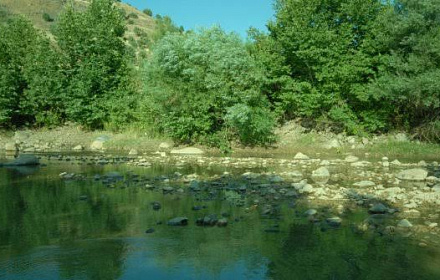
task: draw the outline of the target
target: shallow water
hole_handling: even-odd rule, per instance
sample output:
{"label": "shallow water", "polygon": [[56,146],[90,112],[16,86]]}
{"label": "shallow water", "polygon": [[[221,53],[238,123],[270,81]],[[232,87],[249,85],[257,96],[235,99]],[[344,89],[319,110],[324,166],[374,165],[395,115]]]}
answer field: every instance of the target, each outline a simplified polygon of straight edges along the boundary
{"label": "shallow water", "polygon": [[[210,169],[191,166],[179,167],[155,165],[148,169],[116,165],[94,166],[55,162],[49,162],[47,166],[36,168],[0,169],[0,279],[440,279],[440,250],[437,246],[419,247],[418,241],[395,234],[390,236],[358,231],[355,226],[369,216],[366,210],[361,208],[344,213],[342,227],[334,228],[310,222],[301,214],[314,205],[323,216],[333,216],[332,210],[299,199],[287,198],[269,201],[275,210],[264,216],[260,208],[253,207],[255,197],[235,191],[233,186],[244,184],[238,175],[248,170],[222,168]],[[164,194],[161,190],[145,190],[144,185],[165,184],[167,178],[174,179],[176,170],[184,175],[196,173],[205,178],[228,171],[236,175],[222,181],[228,188],[217,188],[195,193],[187,192],[188,186],[181,181],[169,182],[176,189],[182,187],[185,193]],[[209,214],[228,216],[228,227],[200,227],[195,224],[196,219]],[[123,180],[108,184],[93,176],[116,171],[123,175]],[[173,227],[165,224],[170,218],[188,216],[189,226]],[[63,180],[58,175],[65,171],[83,175],[84,179]],[[162,208],[156,212],[151,206],[154,201],[160,202]],[[192,206],[206,206],[201,211],[193,211]],[[152,227],[155,233],[145,233]]]}

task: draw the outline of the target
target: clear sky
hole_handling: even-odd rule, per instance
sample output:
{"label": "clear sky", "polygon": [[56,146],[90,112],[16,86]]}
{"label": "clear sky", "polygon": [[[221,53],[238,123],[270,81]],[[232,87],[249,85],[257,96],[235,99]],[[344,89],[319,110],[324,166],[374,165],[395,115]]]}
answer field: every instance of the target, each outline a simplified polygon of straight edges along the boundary
{"label": "clear sky", "polygon": [[177,26],[183,25],[185,29],[194,29],[198,27],[209,27],[213,25],[218,24],[227,31],[235,31],[245,38],[247,29],[252,26],[262,30],[267,30],[265,25],[272,17],[274,13],[272,4],[274,0],[122,0],[141,10],[146,8],[150,8],[154,14],[169,15]]}

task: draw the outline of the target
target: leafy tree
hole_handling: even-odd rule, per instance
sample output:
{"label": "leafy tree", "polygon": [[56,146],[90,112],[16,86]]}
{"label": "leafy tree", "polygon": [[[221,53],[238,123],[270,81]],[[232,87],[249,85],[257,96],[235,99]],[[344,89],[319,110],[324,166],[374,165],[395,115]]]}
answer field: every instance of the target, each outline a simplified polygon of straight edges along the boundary
{"label": "leafy tree", "polygon": [[[433,0],[403,0],[394,2],[378,20],[374,31],[378,34],[374,47],[382,54],[377,77],[369,87],[369,94],[383,104],[388,114],[391,125],[400,128],[409,129],[421,126],[422,130],[418,131],[419,135],[423,136],[423,130],[438,127],[436,123],[440,118],[440,2]],[[439,141],[438,133],[432,133],[434,140]]]}
{"label": "leafy tree", "polygon": [[[360,133],[365,129],[374,130],[383,127],[379,116],[373,120],[368,119],[370,110],[374,110],[376,104],[368,99],[362,86],[374,75],[373,69],[375,62],[373,58],[368,52],[369,41],[374,39],[372,32],[372,25],[380,14],[384,6],[381,1],[341,0],[277,0],[275,6],[277,19],[269,24],[270,36],[269,42],[274,42],[270,48],[271,56],[277,56],[276,62],[280,65],[274,69],[282,72],[282,75],[272,74],[277,82],[272,78],[272,86],[282,85],[283,89],[279,90],[276,99],[280,101],[287,114],[293,116],[317,118],[324,116],[346,127],[349,132]],[[288,74],[282,66],[281,61],[288,67]],[[291,80],[284,80],[287,73]]]}
{"label": "leafy tree", "polygon": [[[124,19],[118,8],[114,4],[112,0],[93,0],[85,12],[76,11],[73,7],[69,7],[59,18],[56,35],[59,47],[63,55],[63,72],[67,80],[66,95],[66,113],[69,119],[80,123],[91,128],[101,128],[109,118],[109,108],[114,108],[114,102],[118,103],[124,98],[130,99],[128,95],[132,93],[127,82],[130,72],[127,63],[126,47],[122,39],[125,31]],[[130,107],[126,109],[128,114]]]}
{"label": "leafy tree", "polygon": [[49,43],[50,42],[34,29],[30,22],[19,17],[11,19],[5,26],[0,25],[0,125],[9,127],[14,126],[18,126],[36,121],[41,124],[47,124],[49,114],[51,124],[59,123],[62,113],[60,112],[63,107],[60,101],[59,91],[62,86],[59,84],[61,80],[57,65],[56,55]]}
{"label": "leafy tree", "polygon": [[151,61],[146,67],[146,86],[147,98],[145,102],[146,114],[157,127],[180,142],[204,141],[211,144],[220,145],[226,145],[231,136],[236,135],[243,144],[263,144],[272,141],[272,129],[274,125],[274,119],[272,114],[269,110],[269,104],[260,91],[262,75],[260,69],[247,52],[244,45],[238,36],[234,34],[228,34],[217,27],[198,32],[182,34],[169,34],[160,41],[154,50]]}
{"label": "leafy tree", "polygon": [[143,10],[143,13],[151,17],[153,16],[153,13],[151,9],[146,8],[146,9]]}

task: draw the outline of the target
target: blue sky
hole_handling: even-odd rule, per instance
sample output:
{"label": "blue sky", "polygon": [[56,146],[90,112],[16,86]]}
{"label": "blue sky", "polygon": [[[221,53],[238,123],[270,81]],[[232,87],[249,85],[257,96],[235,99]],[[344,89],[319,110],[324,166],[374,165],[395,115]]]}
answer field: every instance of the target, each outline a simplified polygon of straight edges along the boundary
{"label": "blue sky", "polygon": [[228,31],[235,31],[245,38],[247,29],[252,26],[262,30],[266,30],[265,24],[272,18],[273,14],[272,0],[122,0],[141,10],[146,8],[150,8],[154,14],[169,15],[178,26],[182,25],[186,29],[194,29],[198,27],[209,27],[218,23],[224,29]]}

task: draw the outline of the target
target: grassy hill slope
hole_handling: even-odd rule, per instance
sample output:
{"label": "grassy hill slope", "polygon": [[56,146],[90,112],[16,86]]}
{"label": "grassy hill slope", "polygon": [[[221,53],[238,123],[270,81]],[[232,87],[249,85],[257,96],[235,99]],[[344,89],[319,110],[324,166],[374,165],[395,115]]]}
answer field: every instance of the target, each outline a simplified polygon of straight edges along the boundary
{"label": "grassy hill slope", "polygon": [[[52,27],[56,22],[58,15],[62,12],[65,5],[72,3],[79,9],[84,9],[90,2],[90,0],[0,0],[0,21],[5,20],[14,15],[21,15],[29,19],[35,26],[37,28],[47,33],[49,37],[52,37]],[[153,34],[156,26],[155,19],[147,15],[133,7],[124,3],[117,3],[125,12],[127,24],[127,30],[125,36],[127,43],[133,46],[138,52],[141,49],[148,49],[147,44],[141,42],[149,41]],[[54,21],[46,21],[43,16],[45,14],[49,15]]]}

